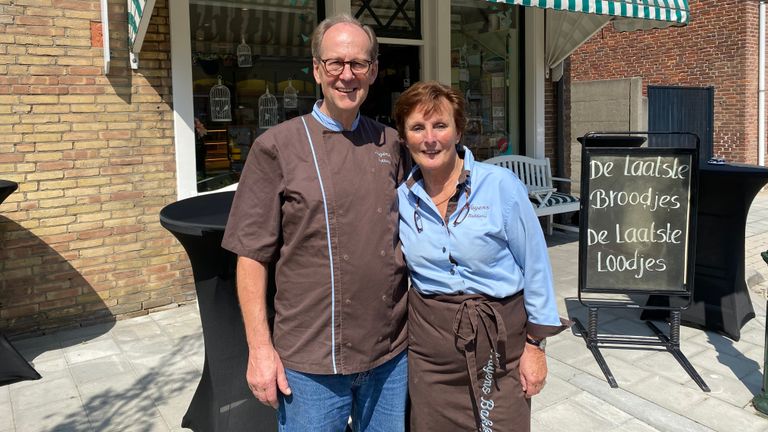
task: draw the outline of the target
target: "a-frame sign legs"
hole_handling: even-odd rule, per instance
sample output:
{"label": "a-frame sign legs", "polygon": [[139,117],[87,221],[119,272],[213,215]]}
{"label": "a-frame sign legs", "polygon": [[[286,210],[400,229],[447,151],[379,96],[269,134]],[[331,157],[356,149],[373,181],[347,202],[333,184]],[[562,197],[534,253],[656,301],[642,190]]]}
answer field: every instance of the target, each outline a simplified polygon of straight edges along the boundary
{"label": "a-frame sign legs", "polygon": [[618,385],[603,356],[599,349],[597,333],[597,321],[598,309],[590,306],[589,311],[589,330],[588,332],[577,318],[572,319],[574,324],[585,341],[586,345],[593,355],[611,388],[618,388]]}
{"label": "a-frame sign legs", "polygon": [[667,337],[652,321],[646,321],[646,323],[656,335],[669,352],[673,355],[688,374],[704,392],[710,392],[710,389],[699,374],[685,356],[680,349],[680,337],[681,311],[672,311],[670,315],[671,320],[670,325],[670,337]]}
{"label": "a-frame sign legs", "polygon": [[618,385],[599,348],[600,344],[609,345],[629,345],[652,346],[661,346],[671,353],[688,374],[704,392],[710,392],[710,389],[699,374],[685,356],[680,349],[680,333],[681,311],[671,311],[670,337],[666,336],[656,325],[649,321],[645,322],[655,334],[659,341],[644,341],[635,339],[607,338],[602,339],[598,337],[597,327],[598,319],[598,307],[588,307],[588,329],[585,329],[581,322],[576,318],[572,319],[576,327],[593,355],[611,388],[618,388]]}

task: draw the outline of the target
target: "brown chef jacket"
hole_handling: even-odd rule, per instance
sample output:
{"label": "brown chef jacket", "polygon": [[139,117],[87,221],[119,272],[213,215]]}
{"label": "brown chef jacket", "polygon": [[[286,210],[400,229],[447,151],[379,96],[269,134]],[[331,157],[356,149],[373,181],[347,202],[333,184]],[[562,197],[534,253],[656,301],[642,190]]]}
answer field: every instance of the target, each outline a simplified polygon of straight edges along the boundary
{"label": "brown chef jacket", "polygon": [[406,160],[395,131],[363,116],[354,131],[335,132],[327,129],[310,114],[274,126],[255,140],[249,155],[234,199],[222,246],[235,253],[264,263],[276,262],[275,318],[273,343],[285,367],[307,373],[328,374],[348,374],[369,370],[387,361],[406,348],[406,271],[398,236],[398,210],[396,189],[406,174]]}

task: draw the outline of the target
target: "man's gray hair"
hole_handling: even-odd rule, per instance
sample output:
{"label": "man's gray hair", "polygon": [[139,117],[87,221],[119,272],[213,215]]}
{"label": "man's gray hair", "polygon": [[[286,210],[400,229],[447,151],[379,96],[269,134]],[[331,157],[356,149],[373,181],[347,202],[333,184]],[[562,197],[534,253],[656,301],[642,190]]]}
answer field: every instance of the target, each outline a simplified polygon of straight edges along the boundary
{"label": "man's gray hair", "polygon": [[358,26],[366,33],[371,43],[371,47],[369,52],[371,61],[376,61],[378,56],[378,44],[375,33],[371,27],[363,24],[357,19],[347,13],[343,13],[325,19],[314,29],[311,40],[312,57],[320,60],[320,49],[322,40],[326,32],[333,26],[337,24],[346,23]]}

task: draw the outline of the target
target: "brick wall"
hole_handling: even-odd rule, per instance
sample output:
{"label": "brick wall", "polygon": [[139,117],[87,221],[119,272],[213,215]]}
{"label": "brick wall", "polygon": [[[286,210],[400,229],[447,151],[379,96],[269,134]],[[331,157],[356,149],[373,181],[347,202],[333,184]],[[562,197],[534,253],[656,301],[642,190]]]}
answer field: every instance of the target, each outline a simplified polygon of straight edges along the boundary
{"label": "brick wall", "polygon": [[714,153],[723,155],[730,160],[755,164],[758,159],[757,129],[758,59],[758,0],[690,0],[690,22],[686,27],[623,33],[616,32],[610,24],[598,33],[571,56],[573,81],[643,77],[644,95],[648,85],[666,85],[704,87],[715,86],[714,119]]}
{"label": "brick wall", "polygon": [[170,67],[170,44],[167,1],[158,0],[142,51],[139,71],[128,68],[126,9],[125,0],[109,0],[111,71],[106,77],[103,72],[101,43],[98,34],[101,19],[99,0],[0,0],[0,178],[18,182],[20,186],[0,207],[0,329],[12,333],[35,333],[54,328],[75,326],[97,321],[146,314],[149,310],[191,300],[195,296],[188,262],[179,244],[158,223],[158,211],[176,198]]}
{"label": "brick wall", "polygon": [[570,147],[569,143],[570,135],[570,93],[570,60],[566,59],[564,66],[564,73],[562,79],[564,83],[563,96],[565,108],[563,114],[564,119],[563,124],[563,130],[559,132],[563,134],[564,160],[564,172],[558,172],[557,167],[558,160],[557,143],[557,118],[558,112],[557,107],[558,87],[558,83],[554,82],[549,79],[545,80],[545,93],[544,97],[545,115],[545,157],[549,158],[553,176],[564,177],[570,177]]}

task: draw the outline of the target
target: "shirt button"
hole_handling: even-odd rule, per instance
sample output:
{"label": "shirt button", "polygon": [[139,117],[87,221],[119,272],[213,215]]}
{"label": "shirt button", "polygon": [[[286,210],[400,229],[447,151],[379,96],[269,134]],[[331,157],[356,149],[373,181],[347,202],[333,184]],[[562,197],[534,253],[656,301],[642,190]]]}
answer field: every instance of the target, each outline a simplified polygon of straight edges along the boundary
{"label": "shirt button", "polygon": [[348,305],[352,303],[350,299],[346,299],[345,301],[345,305],[346,304]]}
{"label": "shirt button", "polygon": [[442,249],[443,254],[444,253],[446,252],[446,248],[444,246]]}
{"label": "shirt button", "polygon": [[343,257],[344,260],[347,261],[349,260],[349,256],[346,254],[344,254]]}
{"label": "shirt button", "polygon": [[387,296],[385,295],[383,295],[382,298],[383,301],[387,301]]}
{"label": "shirt button", "polygon": [[352,346],[352,344],[348,342],[344,345],[348,348],[351,348]]}
{"label": "shirt button", "polygon": [[386,251],[382,250],[381,249],[380,254],[382,257],[386,256]]}
{"label": "shirt button", "polygon": [[377,207],[377,212],[380,213],[382,213],[382,209],[380,206],[378,209]]}

